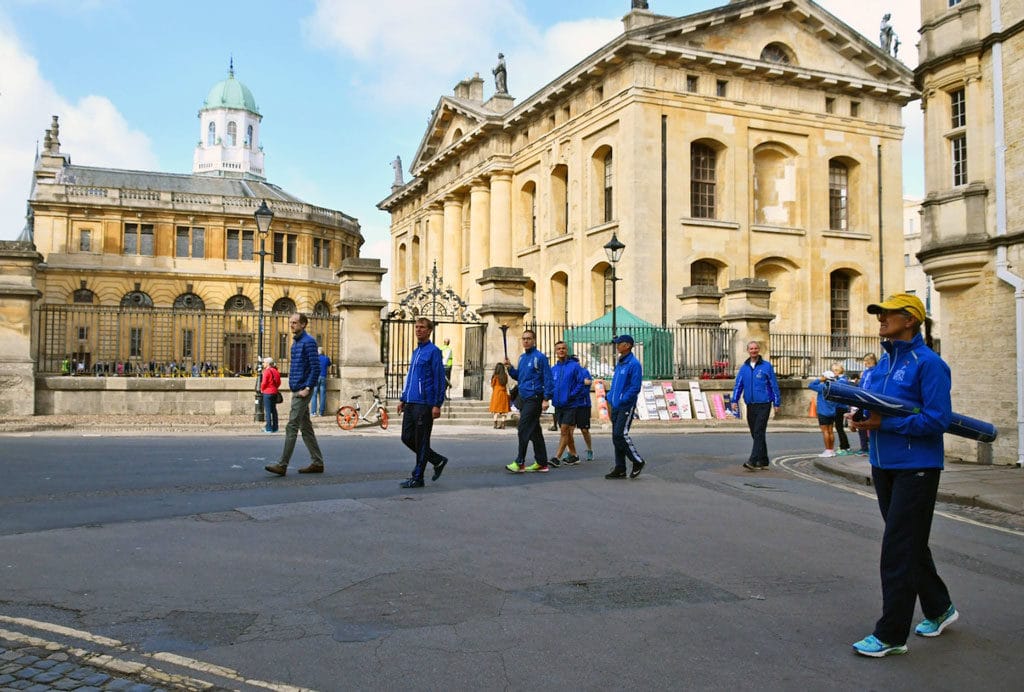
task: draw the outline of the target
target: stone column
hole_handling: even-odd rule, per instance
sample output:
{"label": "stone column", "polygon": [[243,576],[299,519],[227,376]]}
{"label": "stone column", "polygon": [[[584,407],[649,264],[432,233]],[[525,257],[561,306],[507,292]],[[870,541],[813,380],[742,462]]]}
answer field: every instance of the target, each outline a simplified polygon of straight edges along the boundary
{"label": "stone column", "polygon": [[511,266],[513,245],[512,238],[512,173],[508,171],[499,171],[492,173],[490,180],[490,264],[497,266]]}
{"label": "stone column", "polygon": [[[489,258],[490,250],[490,236],[491,196],[488,181],[484,179],[478,179],[473,181],[470,193],[471,204],[470,209],[470,237],[472,241],[470,249],[470,276],[479,276],[485,268],[492,264]],[[480,288],[474,284],[463,287],[466,294],[462,297],[471,305],[476,305],[480,303]]]}
{"label": "stone column", "polygon": [[[36,272],[43,259],[30,242],[16,241],[0,241],[0,383],[4,396],[0,398],[0,416],[31,416],[35,414],[35,350],[33,322],[33,305],[42,295],[36,284]],[[51,354],[57,358],[62,359],[65,354]]]}
{"label": "stone column", "polygon": [[428,208],[428,230],[425,248],[421,254],[424,267],[421,272],[420,281],[430,273],[433,259],[437,259],[439,271],[443,272],[444,242],[443,238],[444,230],[444,208],[442,203],[433,203]]}
{"label": "stone column", "polygon": [[340,381],[340,400],[345,403],[353,396],[384,383],[384,365],[381,360],[381,310],[388,304],[381,296],[381,280],[387,270],[381,267],[379,259],[361,258],[346,258],[335,275],[339,282],[340,299],[335,305],[339,312],[340,322],[340,351],[332,356],[339,365]]}
{"label": "stone column", "polygon": [[461,295],[461,262],[462,228],[462,210],[463,204],[461,196],[449,195],[444,200],[443,248],[443,260],[440,268],[440,272],[447,285],[451,286],[456,293]]}
{"label": "stone column", "polygon": [[[523,316],[529,311],[524,303],[525,287],[529,280],[524,274],[522,268],[504,267],[490,267],[483,270],[482,276],[476,280],[481,290],[481,307],[477,312],[487,325],[484,353],[485,373],[490,371],[495,363],[503,361],[505,357],[505,350],[503,346],[501,326],[507,326],[507,346],[509,359],[515,364],[521,352],[520,338],[524,325]],[[489,375],[485,375],[484,388],[484,400],[489,401],[491,391]]]}
{"label": "stone column", "polygon": [[734,369],[747,358],[746,344],[752,341],[758,341],[762,346],[762,355],[770,361],[770,332],[769,323],[775,316],[769,309],[770,296],[775,289],[769,286],[767,280],[746,278],[730,281],[729,287],[724,290],[726,305],[723,319],[724,326],[737,330],[737,337],[734,341],[730,367]]}

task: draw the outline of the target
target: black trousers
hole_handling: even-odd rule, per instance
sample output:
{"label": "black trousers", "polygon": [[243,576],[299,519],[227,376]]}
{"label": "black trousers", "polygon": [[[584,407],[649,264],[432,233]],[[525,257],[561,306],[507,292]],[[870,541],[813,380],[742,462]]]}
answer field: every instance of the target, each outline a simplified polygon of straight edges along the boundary
{"label": "black trousers", "polygon": [[834,418],[834,425],[839,444],[839,448],[842,450],[847,450],[851,448],[845,428],[845,414],[848,413],[849,409],[837,409]]}
{"label": "black trousers", "polygon": [[430,445],[433,423],[432,406],[428,404],[416,403],[404,403],[401,438],[403,443],[416,454],[416,464],[412,473],[412,478],[423,480],[425,467],[428,462],[434,464],[441,458],[439,454],[431,449]]}
{"label": "black trousers", "polygon": [[769,460],[766,442],[766,432],[771,412],[772,403],[746,403],[746,412],[748,425],[753,443],[748,463],[754,466],[769,466]]}
{"label": "black trousers", "polygon": [[947,588],[937,573],[928,544],[940,475],[940,469],[919,469],[889,470],[872,467],[872,477],[885,527],[882,541],[880,568],[883,602],[883,612],[874,629],[874,636],[889,645],[903,645],[908,638],[917,600],[920,599],[922,610],[926,618],[937,618],[947,610],[951,602]]}
{"label": "black trousers", "polygon": [[548,464],[545,441],[540,420],[542,401],[542,396],[536,396],[529,398],[520,398],[520,414],[517,428],[518,436],[518,446],[516,462],[524,465],[528,446],[532,441],[535,461],[542,466]]}

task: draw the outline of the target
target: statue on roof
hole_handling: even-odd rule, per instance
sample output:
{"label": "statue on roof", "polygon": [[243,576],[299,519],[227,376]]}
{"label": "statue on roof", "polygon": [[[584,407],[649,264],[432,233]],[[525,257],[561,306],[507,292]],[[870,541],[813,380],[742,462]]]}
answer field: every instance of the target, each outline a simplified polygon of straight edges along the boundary
{"label": "statue on roof", "polygon": [[884,13],[880,26],[879,43],[883,51],[892,56],[896,57],[900,45],[900,41],[892,26],[891,19],[891,13]]}
{"label": "statue on roof", "polygon": [[492,71],[495,77],[495,89],[497,94],[508,94],[507,81],[507,69],[503,53],[498,52],[498,64]]}
{"label": "statue on roof", "polygon": [[392,188],[400,187],[404,185],[402,166],[402,162],[399,155],[396,155],[395,159],[390,164],[394,171],[395,175],[394,181],[392,185]]}

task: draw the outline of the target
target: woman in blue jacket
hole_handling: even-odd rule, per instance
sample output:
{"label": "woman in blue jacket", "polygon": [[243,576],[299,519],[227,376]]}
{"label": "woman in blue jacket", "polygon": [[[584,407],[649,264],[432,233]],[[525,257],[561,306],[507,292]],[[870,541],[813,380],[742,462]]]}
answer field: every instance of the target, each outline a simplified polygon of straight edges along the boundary
{"label": "woman in blue jacket", "polygon": [[867,306],[868,313],[877,314],[884,352],[865,389],[918,404],[920,412],[905,418],[884,417],[872,411],[866,420],[853,421],[854,429],[870,431],[871,441],[869,454],[873,481],[885,526],[882,542],[880,564],[883,601],[882,615],[871,634],[852,645],[857,654],[874,657],[904,653],[917,599],[926,618],[915,627],[915,634],[926,637],[937,636],[959,617],[945,585],[937,573],[928,544],[940,475],[944,465],[943,435],[951,420],[951,377],[948,365],[926,345],[919,331],[925,320],[925,307],[918,297],[908,294],[894,294],[884,302]]}

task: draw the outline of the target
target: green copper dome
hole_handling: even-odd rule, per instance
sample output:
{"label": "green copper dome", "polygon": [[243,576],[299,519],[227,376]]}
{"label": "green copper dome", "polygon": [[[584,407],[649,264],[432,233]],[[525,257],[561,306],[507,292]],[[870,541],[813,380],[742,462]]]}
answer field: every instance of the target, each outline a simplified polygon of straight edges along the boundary
{"label": "green copper dome", "polygon": [[251,91],[243,84],[234,78],[233,63],[227,79],[219,82],[211,88],[201,110],[208,110],[221,108],[243,110],[259,115],[259,111]]}

